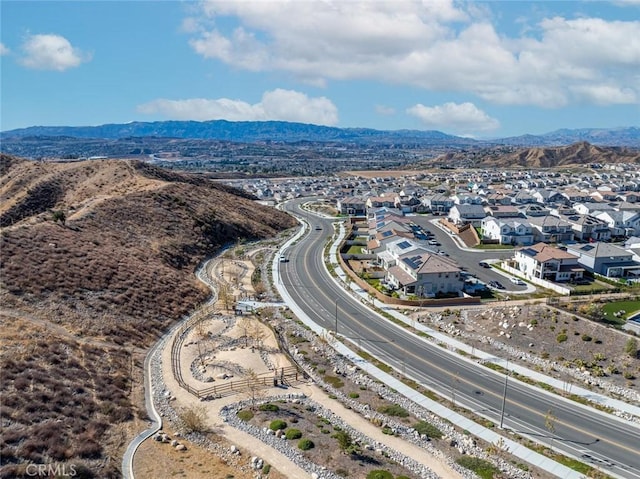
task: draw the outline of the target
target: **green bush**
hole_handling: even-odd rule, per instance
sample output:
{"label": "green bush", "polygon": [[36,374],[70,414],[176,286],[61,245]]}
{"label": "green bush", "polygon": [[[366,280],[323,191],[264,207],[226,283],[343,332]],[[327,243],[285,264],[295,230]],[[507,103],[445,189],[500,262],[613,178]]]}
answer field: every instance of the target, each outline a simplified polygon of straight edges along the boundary
{"label": "green bush", "polygon": [[259,406],[259,410],[262,411],[266,411],[275,412],[279,411],[279,406],[278,406],[275,404],[270,403],[266,403]]}
{"label": "green bush", "polygon": [[270,423],[269,428],[274,431],[286,429],[287,425],[286,421],[279,419],[275,419],[277,420],[274,420]]}
{"label": "green bush", "polygon": [[442,436],[442,432],[438,428],[431,424],[425,421],[420,421],[413,425],[414,429],[420,434],[424,434],[430,438],[440,439]]}
{"label": "green bush", "polygon": [[292,440],[299,439],[302,437],[302,433],[299,429],[291,428],[286,431],[285,436],[287,440]]}
{"label": "green bush", "polygon": [[391,416],[400,417],[409,417],[409,413],[406,409],[396,404],[392,404],[394,405],[381,406],[378,408],[378,412]]}
{"label": "green bush", "polygon": [[393,429],[389,427],[384,427],[381,432],[384,434],[393,436],[395,435]]}
{"label": "green bush", "polygon": [[355,392],[351,392],[350,394],[349,392],[349,397],[353,399],[359,398],[359,394]]}
{"label": "green bush", "polygon": [[306,439],[301,439],[298,443],[298,447],[299,449],[304,451],[309,450],[315,447],[315,444],[309,439],[304,438]]}
{"label": "green bush", "polygon": [[245,409],[238,411],[237,416],[241,420],[246,422],[251,420],[254,416],[254,414],[251,410]]}
{"label": "green bush", "polygon": [[485,479],[492,479],[495,472],[496,473],[500,471],[493,465],[489,462],[479,458],[464,455],[456,459],[456,463],[476,473],[480,478]]}
{"label": "green bush", "polygon": [[393,479],[393,473],[392,475],[389,471],[383,470],[372,470],[367,474],[366,479]]}
{"label": "green bush", "polygon": [[325,375],[323,379],[324,379],[324,381],[332,386],[337,389],[341,388],[344,386],[344,382],[338,377],[337,376]]}
{"label": "green bush", "polygon": [[568,338],[566,334],[564,333],[560,333],[562,334],[558,334],[558,337],[557,335],[556,339],[558,343],[562,343],[566,341],[567,341]]}
{"label": "green bush", "polygon": [[592,337],[590,335],[586,334],[582,334],[581,339],[586,342],[588,342],[592,341]]}
{"label": "green bush", "polygon": [[271,465],[270,464],[266,464],[263,466],[262,473],[266,475],[269,474],[271,467]]}

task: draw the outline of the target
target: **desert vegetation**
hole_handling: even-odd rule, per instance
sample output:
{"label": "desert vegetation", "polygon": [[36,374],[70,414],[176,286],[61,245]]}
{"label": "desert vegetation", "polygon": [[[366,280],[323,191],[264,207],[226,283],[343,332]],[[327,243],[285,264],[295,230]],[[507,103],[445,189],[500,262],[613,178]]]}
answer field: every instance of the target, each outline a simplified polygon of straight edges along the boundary
{"label": "desert vegetation", "polygon": [[21,477],[26,463],[47,461],[70,462],[83,467],[83,477],[119,477],[120,456],[135,427],[132,421],[144,415],[142,402],[132,402],[133,384],[141,381],[140,365],[143,352],[162,331],[205,299],[207,292],[197,283],[193,273],[200,261],[239,239],[262,239],[295,225],[294,220],[282,212],[256,204],[243,193],[195,176],[181,175],[138,162],[103,160],[56,164],[26,161],[4,155],[0,156],[0,273],[0,293],[3,349],[0,355],[3,433],[0,445],[2,477]]}

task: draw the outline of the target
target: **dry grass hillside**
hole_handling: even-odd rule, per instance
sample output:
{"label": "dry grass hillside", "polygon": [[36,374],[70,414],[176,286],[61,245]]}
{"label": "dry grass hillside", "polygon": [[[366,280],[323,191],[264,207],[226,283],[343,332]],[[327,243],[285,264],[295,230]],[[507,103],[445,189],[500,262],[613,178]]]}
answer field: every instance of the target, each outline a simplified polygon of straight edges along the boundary
{"label": "dry grass hillside", "polygon": [[628,163],[640,163],[640,152],[622,147],[603,147],[592,145],[586,142],[580,142],[571,145],[559,147],[533,148],[500,147],[484,149],[475,151],[448,153],[437,158],[423,162],[425,166],[436,166],[445,165],[452,166],[513,168],[517,167],[534,168],[550,168],[562,166],[575,166],[595,164]]}
{"label": "dry grass hillside", "polygon": [[119,460],[137,419],[145,417],[141,401],[131,399],[141,375],[139,368],[143,350],[165,329],[206,297],[206,293],[196,282],[193,272],[199,262],[232,241],[270,237],[296,224],[287,214],[255,203],[243,193],[200,178],[172,173],[142,163],[116,160],[69,163],[37,163],[2,155],[0,159],[0,340],[1,402],[0,477],[24,477],[27,463],[57,462],[75,465],[79,477],[119,477]]}

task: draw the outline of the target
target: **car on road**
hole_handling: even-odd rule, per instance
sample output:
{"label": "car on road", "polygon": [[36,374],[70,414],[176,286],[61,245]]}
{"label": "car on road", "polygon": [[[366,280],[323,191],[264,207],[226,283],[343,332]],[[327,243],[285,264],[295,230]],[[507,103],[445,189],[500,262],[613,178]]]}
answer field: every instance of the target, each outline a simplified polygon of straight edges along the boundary
{"label": "car on road", "polygon": [[318,225],[319,226],[315,226],[315,230],[318,231],[319,231],[323,228],[322,227]]}
{"label": "car on road", "polygon": [[490,264],[484,261],[481,261],[477,264],[480,264],[478,265],[484,268],[491,268]]}
{"label": "car on road", "polygon": [[497,281],[490,281],[489,284],[489,286],[495,289],[496,289],[502,290],[506,288],[499,282]]}
{"label": "car on road", "polygon": [[288,262],[288,260],[285,255],[280,255],[279,262],[283,263]]}
{"label": "car on road", "polygon": [[428,243],[429,245],[436,246],[441,246],[441,243],[435,240],[429,240]]}
{"label": "car on road", "polygon": [[520,279],[515,277],[511,277],[510,279],[513,284],[517,285],[521,285],[521,286],[525,285],[524,281],[523,281]]}

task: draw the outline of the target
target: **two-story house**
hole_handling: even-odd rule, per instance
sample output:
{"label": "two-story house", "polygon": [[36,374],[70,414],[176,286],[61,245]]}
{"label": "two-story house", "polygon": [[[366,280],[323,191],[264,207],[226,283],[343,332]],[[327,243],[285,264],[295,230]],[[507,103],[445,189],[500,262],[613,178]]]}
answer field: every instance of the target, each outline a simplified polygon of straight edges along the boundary
{"label": "two-story house", "polygon": [[450,259],[424,251],[415,250],[398,257],[396,265],[387,270],[386,281],[396,287],[406,296],[433,297],[439,294],[458,293],[464,288],[464,281],[461,275],[461,270]]}
{"label": "two-story house", "polygon": [[574,281],[582,278],[584,273],[584,269],[578,262],[578,256],[558,248],[550,246],[544,243],[538,243],[536,244],[516,251],[514,257],[517,267],[523,274],[526,278],[536,278],[556,282]]}
{"label": "two-story house", "polygon": [[448,216],[450,221],[458,225],[471,224],[475,227],[480,227],[482,221],[487,215],[482,205],[454,205],[450,210]]}
{"label": "two-story house", "polygon": [[532,245],[534,236],[533,229],[530,223],[526,220],[499,219],[491,217],[485,217],[482,221],[481,232],[482,238],[500,242],[498,244],[511,245]]}
{"label": "two-story house", "polygon": [[574,233],[571,223],[568,222],[557,216],[548,215],[546,216],[537,216],[529,217],[528,219],[533,229],[534,236],[534,240],[538,242],[551,243],[561,243],[573,241],[574,237]]}
{"label": "two-story house", "polygon": [[636,277],[640,274],[640,264],[632,260],[633,254],[618,246],[607,243],[595,242],[597,243],[568,245],[567,252],[578,256],[578,262],[588,271],[608,277],[613,278]]}

